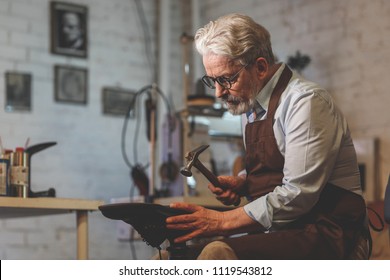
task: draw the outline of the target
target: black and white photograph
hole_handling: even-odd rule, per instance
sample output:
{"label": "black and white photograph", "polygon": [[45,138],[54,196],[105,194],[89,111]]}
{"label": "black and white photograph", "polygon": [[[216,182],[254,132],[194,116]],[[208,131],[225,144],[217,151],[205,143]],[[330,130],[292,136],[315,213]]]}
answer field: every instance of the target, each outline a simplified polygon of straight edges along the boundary
{"label": "black and white photograph", "polygon": [[86,6],[53,1],[50,6],[51,22],[51,52],[55,54],[85,58],[88,54],[88,10]]}
{"label": "black and white photograph", "polygon": [[55,100],[58,102],[85,104],[87,103],[88,79],[88,73],[87,69],[60,65],[56,65],[54,68],[55,82]]}
{"label": "black and white photograph", "polygon": [[[135,108],[134,104],[136,95],[134,91],[119,88],[115,88],[105,87],[102,91],[102,106],[104,114],[121,116],[125,116],[130,106],[133,108]],[[134,118],[135,114],[134,109],[130,113],[130,118]]]}
{"label": "black and white photograph", "polygon": [[31,74],[27,73],[11,72],[6,72],[5,74],[6,90],[6,94],[5,109],[7,112],[18,111],[31,111],[31,88],[32,78]]}

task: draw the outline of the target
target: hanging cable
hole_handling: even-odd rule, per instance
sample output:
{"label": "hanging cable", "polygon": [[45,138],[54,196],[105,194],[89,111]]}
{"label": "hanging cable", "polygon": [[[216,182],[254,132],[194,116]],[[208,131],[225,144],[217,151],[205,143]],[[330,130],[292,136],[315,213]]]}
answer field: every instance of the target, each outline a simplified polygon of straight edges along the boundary
{"label": "hanging cable", "polygon": [[[134,108],[135,110],[135,105],[138,99],[138,97],[151,87],[152,86],[145,86],[135,93],[135,95],[128,107],[127,111],[125,115],[124,122],[122,127],[121,138],[121,146],[122,156],[126,164],[130,169],[134,167],[132,163],[129,160],[127,156],[125,144],[126,133],[127,133],[128,122],[130,118],[131,112]],[[139,122],[137,122],[136,130],[139,130]],[[138,137],[138,133],[135,133],[135,137]],[[138,161],[135,157],[135,162],[139,162]],[[136,153],[134,155],[136,158]]]}
{"label": "hanging cable", "polygon": [[[127,155],[126,148],[126,139],[128,123],[131,116],[132,110],[135,110],[135,106],[140,103],[142,95],[146,93],[149,94],[152,89],[156,91],[158,95],[163,101],[170,117],[169,125],[169,132],[171,133],[173,130],[173,121],[171,121],[172,116],[172,110],[170,104],[168,100],[161,90],[155,85],[149,85],[145,86],[135,93],[135,95],[128,107],[124,120],[122,128],[121,137],[121,150],[124,161],[130,170],[130,176],[133,182],[132,186],[129,193],[131,203],[133,201],[135,185],[140,189],[141,195],[145,195],[144,194],[148,188],[148,179],[145,173],[148,163],[143,166],[138,162],[138,155],[137,143],[139,132],[140,124],[140,120],[136,124],[136,130],[134,134],[134,140],[133,144],[134,150],[134,163],[131,163]],[[130,249],[132,253],[133,259],[137,259],[135,247],[133,243],[134,239],[134,232],[130,232]],[[137,110],[137,116],[139,120],[141,116],[141,110]]]}
{"label": "hanging cable", "polygon": [[[131,102],[125,115],[125,116],[122,128],[121,137],[121,148],[122,156],[126,164],[131,170],[136,165],[131,163],[127,155],[126,148],[126,138],[128,123],[131,115],[131,111],[135,109],[135,106],[140,97],[145,93],[148,93],[153,87],[164,102],[167,110],[170,117],[173,117],[172,110],[169,101],[160,89],[154,85],[147,85],[136,92],[134,97]],[[138,163],[138,154],[137,143],[139,132],[140,124],[139,120],[136,124],[136,129],[134,135],[135,140],[133,144],[134,162]],[[169,121],[169,131],[172,132],[174,125],[173,121]],[[137,110],[137,117],[140,117],[140,110]]]}

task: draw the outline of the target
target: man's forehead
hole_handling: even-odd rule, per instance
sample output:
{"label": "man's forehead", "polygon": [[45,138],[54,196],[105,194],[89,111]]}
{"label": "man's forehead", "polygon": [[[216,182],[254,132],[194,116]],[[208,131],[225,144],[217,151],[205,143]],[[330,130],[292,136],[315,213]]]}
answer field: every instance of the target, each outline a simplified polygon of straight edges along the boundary
{"label": "man's forehead", "polygon": [[236,65],[236,62],[230,58],[226,56],[210,53],[203,56],[203,63],[207,73],[210,71],[211,72],[215,72],[215,74],[221,75],[221,73],[229,73],[232,68]]}
{"label": "man's forehead", "polygon": [[203,61],[206,62],[216,64],[223,64],[227,66],[234,66],[236,62],[229,57],[225,55],[221,55],[210,52],[203,56]]}

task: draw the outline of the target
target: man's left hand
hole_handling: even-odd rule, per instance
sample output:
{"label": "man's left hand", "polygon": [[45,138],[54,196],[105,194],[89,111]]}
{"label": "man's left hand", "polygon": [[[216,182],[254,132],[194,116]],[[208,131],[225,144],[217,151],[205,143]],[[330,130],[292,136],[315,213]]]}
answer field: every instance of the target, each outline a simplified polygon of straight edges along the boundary
{"label": "man's left hand", "polygon": [[190,232],[175,239],[174,242],[178,243],[187,241],[196,237],[212,236],[216,236],[222,232],[223,219],[224,215],[223,212],[207,209],[201,206],[185,203],[180,202],[178,203],[172,203],[170,207],[184,210],[191,213],[189,214],[179,215],[170,217],[166,219],[166,225],[167,229],[188,231]]}

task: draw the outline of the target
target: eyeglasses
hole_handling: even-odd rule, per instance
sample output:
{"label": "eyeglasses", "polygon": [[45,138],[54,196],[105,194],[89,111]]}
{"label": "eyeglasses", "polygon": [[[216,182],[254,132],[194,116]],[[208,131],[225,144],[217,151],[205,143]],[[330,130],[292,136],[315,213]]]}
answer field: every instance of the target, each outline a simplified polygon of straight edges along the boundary
{"label": "eyeglasses", "polygon": [[234,81],[242,70],[249,65],[249,63],[245,65],[236,73],[232,77],[228,78],[221,76],[214,78],[206,75],[202,77],[202,80],[205,85],[212,89],[214,89],[216,88],[215,84],[216,82],[225,89],[229,89],[231,88]]}

